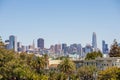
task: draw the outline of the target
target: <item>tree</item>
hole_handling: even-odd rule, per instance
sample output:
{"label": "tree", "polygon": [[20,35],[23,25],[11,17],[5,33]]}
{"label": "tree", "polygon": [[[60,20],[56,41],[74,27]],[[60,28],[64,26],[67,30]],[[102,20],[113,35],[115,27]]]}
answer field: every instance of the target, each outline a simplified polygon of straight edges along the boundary
{"label": "tree", "polygon": [[5,46],[2,40],[1,35],[0,37],[0,48],[4,48]]}
{"label": "tree", "polygon": [[92,52],[87,54],[85,60],[93,60],[97,58],[98,57],[102,57],[103,56],[101,52],[99,51],[97,52]]}
{"label": "tree", "polygon": [[36,72],[29,67],[29,66],[24,63],[21,64],[21,60],[16,59],[12,59],[12,60],[7,62],[1,67],[0,68],[0,74],[3,76],[2,79],[5,80],[3,79],[8,80],[22,80],[26,79],[27,80],[36,79],[37,78],[38,80],[39,76],[39,75],[35,73]]}
{"label": "tree", "polygon": [[97,70],[96,69],[94,66],[82,66],[84,67],[80,67],[78,70],[77,75],[80,80],[94,80],[95,78],[94,74],[95,74]]}
{"label": "tree", "polygon": [[75,72],[75,65],[69,58],[65,58],[58,66],[58,70],[61,72],[65,73],[68,77],[73,73]]}
{"label": "tree", "polygon": [[55,80],[67,80],[67,75],[64,74],[66,73],[60,72],[59,72],[57,76],[57,79]]}
{"label": "tree", "polygon": [[77,76],[77,74],[73,74],[70,76],[70,80],[80,80]]}
{"label": "tree", "polygon": [[49,58],[47,54],[44,54],[43,57],[45,60],[45,68],[48,69],[49,62]]}
{"label": "tree", "polygon": [[120,57],[120,47],[117,42],[118,41],[114,40],[113,45],[111,47],[109,55],[111,57]]}
{"label": "tree", "polygon": [[38,57],[34,55],[24,53],[20,54],[17,53],[11,50],[7,50],[3,48],[0,48],[0,80],[48,80],[48,76],[43,74],[40,74],[41,69],[43,71],[44,71],[45,63],[45,59],[42,57]]}
{"label": "tree", "polygon": [[118,68],[117,73],[117,79],[120,79],[120,68]]}
{"label": "tree", "polygon": [[43,74],[44,73],[45,65],[46,67],[45,59],[42,57],[34,57],[36,58],[32,61],[31,65],[33,68],[34,69],[35,69],[37,73]]}
{"label": "tree", "polygon": [[55,71],[50,71],[49,74],[49,80],[57,80],[57,75],[59,74]]}
{"label": "tree", "polygon": [[105,70],[99,72],[98,76],[98,80],[120,80],[120,68],[114,67],[110,67]]}

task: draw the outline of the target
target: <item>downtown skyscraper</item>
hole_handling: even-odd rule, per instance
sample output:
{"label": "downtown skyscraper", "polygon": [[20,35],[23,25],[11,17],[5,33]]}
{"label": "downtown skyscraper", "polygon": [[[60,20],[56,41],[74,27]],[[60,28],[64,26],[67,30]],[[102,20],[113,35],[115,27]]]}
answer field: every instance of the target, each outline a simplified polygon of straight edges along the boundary
{"label": "downtown skyscraper", "polygon": [[37,40],[37,47],[41,49],[44,49],[44,39],[40,38]]}
{"label": "downtown skyscraper", "polygon": [[17,40],[16,36],[12,35],[9,37],[9,49],[14,49],[12,50],[17,51]]}
{"label": "downtown skyscraper", "polygon": [[93,32],[92,39],[92,45],[93,51],[97,51],[97,37],[95,32]]}
{"label": "downtown skyscraper", "polygon": [[109,53],[108,44],[106,44],[106,43],[103,39],[102,44],[102,53],[104,54],[108,54]]}

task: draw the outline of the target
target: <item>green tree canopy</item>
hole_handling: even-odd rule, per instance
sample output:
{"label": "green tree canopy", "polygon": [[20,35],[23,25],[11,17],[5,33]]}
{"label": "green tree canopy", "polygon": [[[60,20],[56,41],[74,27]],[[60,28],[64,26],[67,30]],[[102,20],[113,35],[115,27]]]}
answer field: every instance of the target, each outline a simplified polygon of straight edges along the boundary
{"label": "green tree canopy", "polygon": [[44,57],[38,57],[32,54],[21,53],[21,54],[15,52],[11,50],[7,50],[3,48],[0,48],[0,80],[48,80],[48,76],[46,75],[38,73],[41,71],[42,68],[44,71],[45,61]]}
{"label": "green tree canopy", "polygon": [[114,67],[110,67],[105,70],[99,72],[98,75],[98,80],[120,80],[120,68]]}
{"label": "green tree canopy", "polygon": [[4,48],[5,46],[2,40],[1,35],[0,37],[0,48]]}
{"label": "green tree canopy", "polygon": [[94,80],[95,78],[94,74],[98,71],[97,70],[96,67],[92,66],[82,66],[84,67],[80,67],[78,70],[77,75],[79,79],[80,80]]}
{"label": "green tree canopy", "polygon": [[74,73],[75,69],[75,64],[68,58],[66,58],[59,64],[58,69],[59,70],[67,75],[69,75],[73,73]]}
{"label": "green tree canopy", "polygon": [[116,40],[115,39],[111,47],[109,55],[111,57],[120,57],[120,46],[118,44]]}
{"label": "green tree canopy", "polygon": [[97,52],[92,52],[87,54],[85,60],[93,60],[98,57],[103,57],[102,53],[99,51]]}

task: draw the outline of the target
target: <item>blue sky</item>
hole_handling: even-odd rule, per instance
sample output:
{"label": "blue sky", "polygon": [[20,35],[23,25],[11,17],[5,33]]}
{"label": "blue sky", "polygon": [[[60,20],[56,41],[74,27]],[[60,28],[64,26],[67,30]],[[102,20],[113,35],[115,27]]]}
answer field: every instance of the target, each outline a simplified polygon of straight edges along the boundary
{"label": "blue sky", "polygon": [[18,41],[21,41],[24,45],[32,44],[33,39],[35,39],[35,41],[39,38],[44,38],[45,40],[45,47],[49,47],[51,44],[64,43],[70,44],[75,43],[81,43],[83,47],[87,44],[91,44],[92,37],[92,33],[96,31],[97,36],[98,46],[100,49],[101,47],[102,40],[105,40],[108,44],[112,44],[113,40],[116,39],[120,42],[120,0],[0,0],[0,35],[2,36],[3,40],[8,39],[9,35],[16,35],[18,39]]}

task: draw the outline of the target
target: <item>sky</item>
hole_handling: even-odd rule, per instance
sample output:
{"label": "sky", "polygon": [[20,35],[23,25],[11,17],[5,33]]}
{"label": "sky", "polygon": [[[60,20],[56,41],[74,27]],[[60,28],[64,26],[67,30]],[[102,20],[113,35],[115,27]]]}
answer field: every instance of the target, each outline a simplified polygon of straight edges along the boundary
{"label": "sky", "polygon": [[23,43],[21,44],[27,45],[32,44],[32,43],[34,39],[37,45],[37,42],[36,42],[38,38],[44,38],[45,40],[45,47],[49,48],[50,45],[53,44],[67,43],[69,45],[75,43],[82,44],[83,47],[87,44],[91,44],[92,38],[92,33],[96,31],[97,39],[97,44],[100,49],[102,45],[102,40],[105,40],[109,45],[110,46],[113,42],[114,39],[117,39],[118,42],[120,42],[120,0],[0,0],[0,36],[1,36],[3,40],[9,39],[9,35],[13,35],[17,36],[17,40],[21,42]]}

